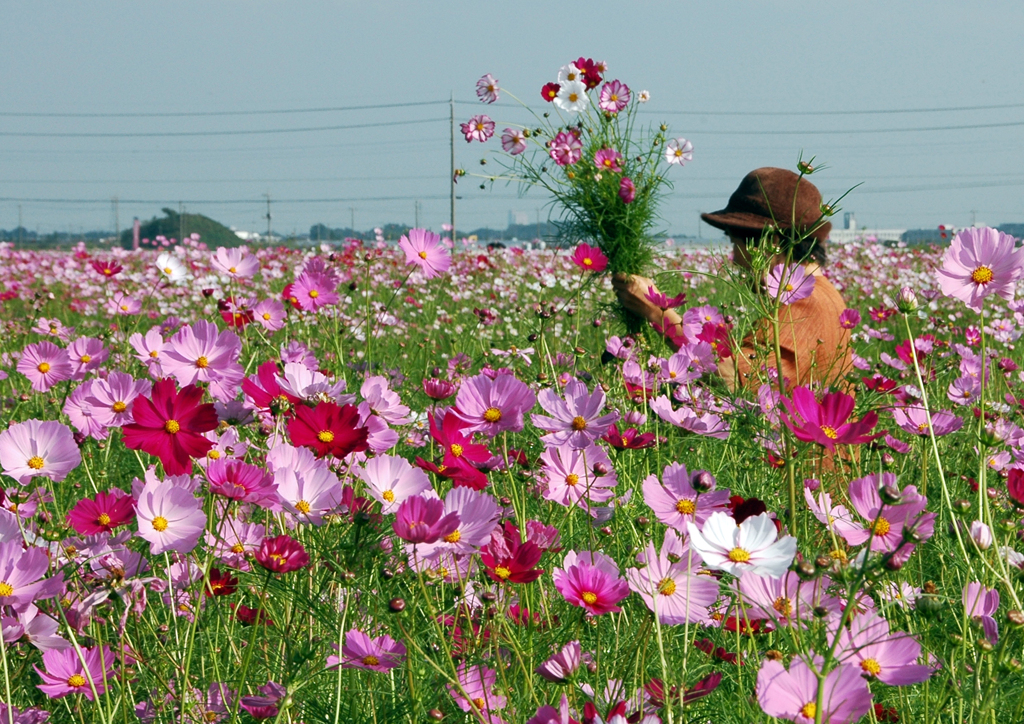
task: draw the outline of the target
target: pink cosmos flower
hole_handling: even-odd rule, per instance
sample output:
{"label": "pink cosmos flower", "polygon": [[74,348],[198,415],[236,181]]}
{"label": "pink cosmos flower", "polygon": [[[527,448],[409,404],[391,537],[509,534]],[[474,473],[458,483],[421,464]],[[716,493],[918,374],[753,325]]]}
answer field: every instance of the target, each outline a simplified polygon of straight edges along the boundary
{"label": "pink cosmos flower", "polygon": [[709,411],[699,411],[687,405],[674,410],[671,402],[667,396],[663,395],[650,401],[650,409],[654,412],[663,420],[680,428],[696,434],[719,439],[728,439],[730,432],[729,422],[719,414]]}
{"label": "pink cosmos flower", "polygon": [[766,292],[769,299],[778,301],[780,305],[786,306],[810,296],[815,284],[815,278],[813,274],[808,274],[805,267],[799,264],[791,265],[779,264],[774,267],[766,279]]}
{"label": "pink cosmos flower", "polygon": [[779,578],[758,575],[748,571],[732,585],[741,594],[747,618],[752,619],[764,618],[774,622],[780,626],[789,626],[801,621],[808,621],[814,619],[816,607],[833,614],[840,611],[840,601],[824,592],[832,583],[827,576],[811,581],[803,581],[793,572],[788,572]]}
{"label": "pink cosmos flower", "polygon": [[45,421],[31,419],[24,422],[12,424],[0,434],[0,465],[4,473],[26,486],[33,477],[46,477],[58,482],[64,480],[67,474],[81,463],[81,455],[70,428],[56,421]]}
{"label": "pink cosmos flower", "polygon": [[357,629],[351,629],[346,634],[340,657],[332,655],[327,657],[327,668],[332,668],[340,664],[342,668],[359,668],[382,673],[402,666],[407,654],[405,645],[396,641],[386,634],[375,638],[370,637]]}
{"label": "pink cosmos flower", "polygon": [[[617,477],[611,462],[604,450],[593,443],[582,449],[575,449],[567,445],[546,448],[540,459],[544,466],[543,474],[547,482],[547,488],[543,494],[545,498],[566,507],[579,506],[594,515],[598,514],[595,505],[606,502],[614,497],[614,489],[617,484]],[[605,471],[598,475],[595,469]]]}
{"label": "pink cosmos flower", "polygon": [[107,439],[108,434],[107,428],[96,417],[96,413],[100,412],[91,396],[91,390],[96,381],[90,380],[78,386],[66,400],[63,411],[73,426],[83,435],[93,437],[99,440]]}
{"label": "pink cosmos flower", "polygon": [[852,329],[861,323],[861,316],[858,310],[850,308],[840,313],[839,318],[840,327],[844,329]]}
{"label": "pink cosmos flower", "polygon": [[147,380],[136,380],[129,374],[122,372],[112,372],[105,378],[98,379],[92,382],[89,395],[94,405],[93,416],[106,427],[120,427],[133,422],[132,411],[134,401],[137,397],[151,395],[152,383]]}
{"label": "pink cosmos flower", "polygon": [[636,189],[634,182],[628,177],[624,177],[620,180],[619,193],[618,191],[620,199],[627,205],[635,201]]}
{"label": "pink cosmos flower", "polygon": [[917,663],[921,655],[921,646],[913,635],[903,632],[891,633],[888,621],[875,612],[867,612],[851,618],[849,627],[839,631],[839,643],[835,656],[840,663],[859,666],[864,676],[877,679],[890,686],[903,686],[922,682],[928,679],[932,672],[932,668]]}
{"label": "pink cosmos flower", "polygon": [[[818,681],[816,674],[802,658],[793,658],[788,672],[780,661],[766,660],[759,671],[755,691],[758,702],[764,712],[772,717],[789,720],[801,724],[814,724],[816,720]],[[823,707],[820,721],[832,724],[852,724],[865,715],[871,706],[872,696],[867,684],[856,667],[847,665],[836,668],[825,677]]]}
{"label": "pink cosmos flower", "polygon": [[630,589],[639,594],[649,609],[654,612],[661,624],[674,625],[686,623],[706,623],[710,620],[708,610],[719,597],[719,584],[715,579],[697,575],[693,570],[691,560],[685,554],[675,562],[671,560],[666,545],[659,553],[652,543],[647,546],[644,555],[646,567],[627,569],[626,574]]}
{"label": "pink cosmos flower", "polygon": [[140,300],[134,298],[118,290],[110,299],[107,303],[107,309],[109,313],[113,315],[124,316],[136,315],[140,313],[142,308],[142,304]]}
{"label": "pink cosmos flower", "polygon": [[943,294],[959,299],[976,311],[981,311],[983,298],[995,294],[1007,300],[1013,300],[1016,281],[1020,278],[1024,261],[1024,248],[1015,250],[1015,241],[1013,237],[991,228],[969,228],[957,233],[944,257],[942,265],[936,272],[939,287]]}
{"label": "pink cosmos flower", "polygon": [[369,494],[381,503],[383,513],[394,513],[400,504],[413,495],[418,495],[432,489],[429,480],[423,471],[410,465],[404,458],[387,455],[380,455],[366,461],[365,466],[357,471],[358,476],[366,483]]}
{"label": "pink cosmos flower", "polygon": [[262,327],[269,332],[275,332],[283,328],[287,316],[285,308],[282,302],[276,299],[263,299],[254,306],[252,311],[254,320]]}
{"label": "pink cosmos flower", "polygon": [[599,552],[585,552],[578,554],[573,550],[566,554],[563,563],[563,567],[554,569],[552,574],[556,588],[571,605],[581,607],[594,616],[622,610],[618,605],[629,593],[630,589],[628,583],[619,577],[618,567],[612,559]]}
{"label": "pink cosmos flower", "polygon": [[502,432],[517,432],[523,429],[525,412],[534,406],[536,397],[526,384],[510,374],[500,374],[493,379],[481,374],[465,380],[458,393],[452,413],[467,424],[463,432],[481,432],[491,438]]}
{"label": "pink cosmos flower", "polygon": [[457,530],[460,522],[458,513],[452,512],[446,513],[442,500],[415,495],[408,498],[398,507],[392,526],[396,535],[410,543],[433,543]]}
{"label": "pink cosmos flower", "polygon": [[476,82],[476,92],[479,99],[483,102],[489,104],[496,102],[499,98],[499,90],[498,81],[489,74],[485,74]]}
{"label": "pink cosmos flower", "polygon": [[33,667],[44,683],[36,686],[52,699],[61,698],[70,694],[83,694],[90,702],[95,700],[94,689],[96,694],[103,695],[106,691],[108,682],[114,678],[114,665],[117,659],[108,646],[83,648],[81,657],[76,649],[50,650],[43,653],[42,657],[45,670],[40,670],[37,665]]}
{"label": "pink cosmos flower", "polygon": [[86,374],[100,367],[109,358],[109,352],[104,346],[102,340],[96,338],[80,337],[69,346],[67,351],[72,365],[72,379],[79,380],[84,379]]}
{"label": "pink cosmos flower", "polygon": [[43,579],[49,567],[49,558],[45,549],[37,547],[24,548],[24,544],[20,537],[0,543],[0,606],[10,606],[17,611],[22,611],[35,601],[54,597],[63,591],[64,581],[62,573]]}
{"label": "pink cosmos flower", "polygon": [[135,357],[149,368],[150,375],[157,379],[162,376],[159,364],[162,352],[166,344],[161,334],[159,327],[153,327],[144,336],[139,333],[132,334],[129,338],[129,343],[136,352]]}
{"label": "pink cosmos flower", "polygon": [[502,720],[489,715],[490,711],[503,709],[507,703],[507,698],[494,693],[494,686],[497,679],[497,671],[481,665],[471,666],[464,662],[455,670],[460,687],[448,683],[447,688],[459,708],[466,712],[472,712],[482,721],[496,724]]}
{"label": "pink cosmos flower", "polygon": [[792,536],[785,536],[777,541],[778,532],[772,518],[766,513],[750,517],[738,524],[729,513],[717,512],[710,516],[700,529],[692,523],[687,523],[687,530],[692,548],[701,555],[708,568],[725,571],[735,576],[741,576],[748,572],[778,578],[785,574],[797,552],[796,539]]}
{"label": "pink cosmos flower", "polygon": [[264,538],[254,556],[254,560],[261,566],[267,570],[278,573],[284,573],[291,572],[305,568],[310,565],[310,557],[301,543],[288,535],[280,535],[273,538]]}
{"label": "pink cosmos flower", "polygon": [[[925,409],[920,407],[897,407],[892,410],[894,420],[900,428],[915,435],[924,436],[929,436],[928,414]],[[942,436],[959,430],[963,424],[963,420],[949,411],[942,410],[931,412],[931,429],[935,436]]]}
{"label": "pink cosmos flower", "polygon": [[[730,489],[714,490],[714,478],[704,471],[696,471],[692,477],[682,463],[670,463],[664,470],[660,484],[656,475],[649,476],[643,481],[642,488],[644,502],[651,508],[658,520],[681,533],[686,533],[686,523],[693,522],[699,527],[715,512],[726,512],[730,498]],[[693,487],[690,477],[702,483],[703,488],[700,492]],[[704,476],[710,478],[712,486],[706,486]]]}
{"label": "pink cosmos flower", "polygon": [[836,444],[860,444],[880,437],[884,433],[868,434],[877,422],[877,413],[873,410],[865,414],[861,420],[856,422],[849,422],[854,406],[854,398],[844,393],[835,392],[824,395],[820,404],[807,386],[793,388],[791,399],[782,399],[787,412],[782,414],[782,419],[798,439],[807,442],[815,442],[833,451]]}
{"label": "pink cosmos flower", "polygon": [[216,380],[232,372],[242,372],[238,361],[242,345],[240,338],[230,330],[220,331],[216,325],[205,320],[198,320],[194,325],[182,327],[168,342],[161,359],[162,370],[165,374],[175,377],[181,386]]}
{"label": "pink cosmos flower", "polygon": [[460,124],[460,128],[467,142],[471,142],[475,140],[485,142],[494,135],[495,127],[495,123],[486,115],[482,114],[471,117],[468,122]]}
{"label": "pink cosmos flower", "polygon": [[202,508],[202,501],[187,490],[166,482],[152,481],[146,483],[135,505],[138,521],[138,535],[151,544],[151,554],[156,555],[169,550],[187,554],[195,548],[206,525],[207,517]]}
{"label": "pink cosmos flower", "polygon": [[47,341],[30,344],[24,349],[16,367],[17,371],[26,376],[29,380],[33,389],[39,392],[44,392],[50,389],[56,383],[72,378],[73,369],[68,352]]}
{"label": "pink cosmos flower", "polygon": [[113,487],[108,491],[100,492],[93,498],[82,498],[66,515],[67,524],[81,535],[94,535],[111,532],[115,528],[129,523],[135,518],[134,499],[122,490]]}
{"label": "pink cosmos flower", "polygon": [[471,554],[490,541],[501,513],[497,501],[490,494],[465,487],[455,487],[448,491],[444,500],[444,512],[457,514],[459,522],[456,528],[432,544],[424,544],[417,549],[417,554],[426,558],[432,558],[445,552]]}
{"label": "pink cosmos flower", "polygon": [[246,249],[241,247],[227,248],[220,246],[212,257],[212,266],[219,271],[234,279],[248,279],[254,276],[259,269],[259,262],[255,256],[248,253]]}
{"label": "pink cosmos flower", "polygon": [[535,414],[531,415],[533,424],[540,429],[551,433],[540,438],[549,446],[565,444],[574,449],[583,449],[606,433],[619,418],[618,413],[614,411],[604,415],[600,414],[604,408],[606,399],[604,391],[598,385],[591,394],[585,383],[573,378],[564,386],[565,400],[550,388],[542,390],[538,396],[539,405],[551,416]]}
{"label": "pink cosmos flower", "polygon": [[523,131],[519,129],[506,128],[503,132],[501,140],[503,150],[513,156],[523,153],[527,147],[527,138]]}
{"label": "pink cosmos flower", "polygon": [[609,149],[605,148],[599,150],[595,153],[594,162],[598,169],[602,172],[606,171],[619,174],[622,170],[622,165],[623,158],[621,154],[614,149]]}
{"label": "pink cosmos flower", "polygon": [[993,616],[999,606],[1000,598],[997,590],[988,588],[977,582],[970,582],[964,588],[962,594],[963,605],[968,616],[973,620],[982,624],[984,634],[986,639],[993,645],[998,642],[998,625]]}
{"label": "pink cosmos flower", "polygon": [[275,473],[277,503],[300,522],[318,526],[324,522],[323,517],[337,510],[341,504],[343,492],[341,482],[335,474],[324,463],[316,463],[310,469],[299,471],[288,467]]}
{"label": "pink cosmos flower", "polygon": [[555,683],[564,683],[573,677],[583,663],[589,663],[593,656],[583,653],[579,641],[571,641],[563,647],[560,651],[549,658],[536,668],[536,673],[546,680]]}
{"label": "pink cosmos flower", "polygon": [[691,142],[684,138],[671,139],[666,143],[665,158],[666,162],[671,165],[678,165],[682,166],[693,159],[693,146]]}
{"label": "pink cosmos flower", "polygon": [[337,284],[335,279],[327,274],[314,271],[303,271],[291,285],[291,294],[301,310],[316,312],[322,307],[337,304],[340,300],[340,296],[336,293]]}
{"label": "pink cosmos flower", "polygon": [[211,461],[205,466],[211,493],[223,496],[229,499],[253,504],[268,508],[277,502],[277,485],[273,476],[261,468],[233,459],[218,458]]}
{"label": "pink cosmos flower", "polygon": [[399,247],[405,252],[407,265],[416,265],[427,280],[440,276],[448,270],[452,262],[451,254],[443,244],[439,235],[425,229],[410,229],[408,235],[403,235],[399,241]]}
{"label": "pink cosmos flower", "polygon": [[631,93],[629,87],[618,80],[613,80],[605,83],[600,92],[599,107],[602,110],[611,113],[618,113],[625,109],[631,99]]}
{"label": "pink cosmos flower", "polygon": [[911,485],[898,492],[902,502],[894,505],[884,503],[879,492],[881,487],[896,488],[897,476],[893,473],[874,474],[851,481],[849,485],[849,499],[854,510],[864,521],[859,522],[838,518],[834,521],[836,531],[851,545],[859,545],[871,538],[871,550],[892,552],[904,547],[904,528],[913,528],[921,538],[926,540],[932,535],[936,514],[925,512],[927,499],[919,494],[915,486]]}
{"label": "pink cosmos flower", "polygon": [[565,166],[572,165],[579,161],[582,155],[582,144],[577,132],[573,131],[561,131],[548,143],[549,149],[549,156],[560,166]]}
{"label": "pink cosmos flower", "polygon": [[574,251],[572,261],[576,266],[585,271],[602,272],[608,267],[608,259],[602,251],[597,247],[589,245],[585,243],[580,243]]}

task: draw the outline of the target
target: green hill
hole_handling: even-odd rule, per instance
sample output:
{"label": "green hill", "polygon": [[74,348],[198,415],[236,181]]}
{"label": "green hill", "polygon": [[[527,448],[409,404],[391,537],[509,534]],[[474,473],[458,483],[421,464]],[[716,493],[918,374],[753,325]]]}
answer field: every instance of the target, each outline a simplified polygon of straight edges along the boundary
{"label": "green hill", "polygon": [[[243,243],[235,233],[220,223],[201,214],[180,213],[168,208],[163,208],[164,218],[155,218],[141,224],[140,239],[154,239],[158,236],[163,236],[169,239],[179,239],[195,233],[199,234],[202,242],[210,248],[238,246]],[[133,231],[129,229],[121,233],[120,241],[123,248],[131,248],[133,239]]]}

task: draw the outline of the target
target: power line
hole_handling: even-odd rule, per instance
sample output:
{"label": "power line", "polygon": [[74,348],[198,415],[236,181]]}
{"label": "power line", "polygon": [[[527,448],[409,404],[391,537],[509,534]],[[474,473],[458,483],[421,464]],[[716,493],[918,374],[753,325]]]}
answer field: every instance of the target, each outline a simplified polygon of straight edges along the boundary
{"label": "power line", "polygon": [[333,112],[341,112],[427,106],[444,104],[448,101],[424,101],[415,102],[338,107],[283,109],[243,111],[162,112],[76,112],[72,113],[62,112],[16,112],[6,111],[0,112],[0,117],[82,118],[157,118],[190,117],[241,116]]}
{"label": "power line", "polygon": [[9,137],[55,137],[78,138],[117,138],[140,137],[186,137],[209,136],[226,136],[291,133],[342,130],[421,124],[448,120],[448,118],[432,118],[406,121],[396,121],[341,125],[272,129],[232,131],[151,132],[14,132],[0,131],[0,136]]}

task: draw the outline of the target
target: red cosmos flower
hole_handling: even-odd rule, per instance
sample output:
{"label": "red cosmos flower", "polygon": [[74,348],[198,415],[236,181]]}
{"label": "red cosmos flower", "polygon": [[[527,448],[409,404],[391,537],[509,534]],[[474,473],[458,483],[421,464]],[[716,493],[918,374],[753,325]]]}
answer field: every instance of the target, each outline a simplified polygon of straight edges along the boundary
{"label": "red cosmos flower", "polygon": [[278,368],[272,360],[260,365],[255,376],[247,377],[241,384],[243,392],[259,410],[273,413],[287,408],[290,414],[290,406],[300,403],[301,399],[283,391],[278,382]]}
{"label": "red cosmos flower", "polygon": [[491,541],[480,550],[481,561],[485,564],[487,575],[498,583],[531,583],[544,574],[544,570],[534,568],[543,556],[543,549],[531,542],[522,543],[519,529],[512,523],[506,520],[502,528],[496,528],[491,535]]}
{"label": "red cosmos flower", "polygon": [[437,465],[417,456],[416,464],[420,467],[452,480],[455,487],[469,487],[475,490],[481,490],[488,486],[487,476],[473,465],[488,462],[492,456],[486,445],[473,443],[470,436],[465,435],[462,431],[468,424],[447,410],[439,426],[436,414],[429,416],[430,434],[443,450],[444,457],[441,464]]}
{"label": "red cosmos flower", "polygon": [[219,568],[211,568],[208,579],[208,581],[204,587],[204,595],[213,597],[230,595],[236,592],[238,584],[238,579],[232,575],[230,571],[221,572]]}
{"label": "red cosmos flower", "polygon": [[897,388],[898,384],[896,381],[889,379],[880,374],[876,374],[871,377],[863,377],[862,381],[867,389],[884,394],[888,394]]}
{"label": "red cosmos flower", "polygon": [[572,260],[576,266],[585,271],[600,272],[606,269],[609,261],[606,255],[597,247],[591,246],[585,243],[581,243],[575,248]]}
{"label": "red cosmos flower", "polygon": [[203,458],[215,444],[202,435],[216,428],[218,424],[218,418],[213,404],[200,404],[204,392],[194,385],[189,385],[176,392],[174,381],[165,378],[158,381],[153,385],[151,398],[140,396],[135,398],[132,410],[134,423],[122,426],[125,447],[143,451],[160,458],[166,473],[172,475],[189,474],[192,469],[192,458]]}
{"label": "red cosmos flower", "polygon": [[541,90],[542,99],[550,103],[555,99],[561,87],[560,84],[551,82],[544,85]]}
{"label": "red cosmos flower", "polygon": [[[694,686],[686,688],[683,697],[683,703],[687,703],[710,694],[717,688],[723,678],[722,674],[715,672],[697,682]],[[661,679],[655,678],[644,686],[644,690],[648,693],[651,703],[657,708],[663,707],[666,699],[664,683]],[[668,699],[672,701],[678,701],[678,690],[677,686],[672,686],[669,691]]]}
{"label": "red cosmos flower", "polygon": [[588,89],[592,89],[598,86],[602,82],[601,67],[592,59],[580,57],[573,65],[584,75],[582,79]]}
{"label": "red cosmos flower", "polygon": [[65,515],[68,525],[81,535],[93,535],[108,532],[117,527],[131,522],[135,517],[134,500],[131,496],[117,488],[113,488],[106,492],[100,492],[93,498],[83,498]]}
{"label": "red cosmos flower", "polygon": [[893,308],[888,308],[881,304],[879,307],[869,309],[869,313],[873,321],[878,322],[884,321],[896,313],[897,310]]}
{"label": "red cosmos flower", "polygon": [[264,624],[270,626],[274,625],[272,620],[268,618],[265,612],[262,608],[252,608],[245,605],[240,605],[230,604],[234,610],[236,619],[242,624],[247,626],[258,624]]}
{"label": "red cosmos flower", "polygon": [[368,428],[359,425],[359,414],[355,407],[347,404],[340,407],[332,402],[320,402],[313,409],[301,404],[295,408],[295,417],[288,422],[288,433],[294,445],[309,447],[319,458],[330,454],[341,459],[353,452],[361,452],[368,449]]}
{"label": "red cosmos flower", "polygon": [[90,262],[91,266],[100,274],[106,277],[112,277],[123,271],[123,266],[115,261],[105,261],[96,259]]}
{"label": "red cosmos flower", "polygon": [[286,303],[290,304],[296,309],[301,311],[302,307],[299,303],[298,298],[294,292],[294,283],[289,283],[283,289],[281,297]]}
{"label": "red cosmos flower", "polygon": [[607,442],[617,449],[641,449],[650,447],[655,444],[655,433],[646,433],[640,434],[636,428],[629,428],[620,433],[617,427],[614,423],[609,430],[601,439]]}
{"label": "red cosmos flower", "polygon": [[307,567],[310,562],[310,558],[301,543],[287,535],[282,535],[272,538],[265,538],[254,556],[256,562],[269,571],[280,573],[287,573]]}
{"label": "red cosmos flower", "polygon": [[255,320],[255,316],[252,310],[239,307],[234,298],[230,296],[224,299],[218,300],[217,305],[219,311],[226,324],[230,327],[236,327],[241,328]]}
{"label": "red cosmos flower", "polygon": [[729,335],[730,325],[724,324],[714,324],[710,322],[706,322],[703,326],[701,333],[696,336],[697,340],[709,343],[713,350],[717,355],[719,359],[726,359],[731,357],[731,347],[729,341]]}
{"label": "red cosmos flower", "polygon": [[787,411],[781,415],[784,422],[799,440],[817,443],[833,452],[836,444],[863,444],[881,436],[885,433],[868,434],[877,423],[877,412],[869,411],[860,421],[850,422],[854,406],[854,398],[844,393],[836,392],[825,395],[819,404],[810,388],[803,386],[793,388],[791,399],[784,398],[782,402]]}
{"label": "red cosmos flower", "polygon": [[1007,487],[1009,496],[1018,507],[1024,509],[1024,470],[1014,468],[1009,471],[1007,482]]}

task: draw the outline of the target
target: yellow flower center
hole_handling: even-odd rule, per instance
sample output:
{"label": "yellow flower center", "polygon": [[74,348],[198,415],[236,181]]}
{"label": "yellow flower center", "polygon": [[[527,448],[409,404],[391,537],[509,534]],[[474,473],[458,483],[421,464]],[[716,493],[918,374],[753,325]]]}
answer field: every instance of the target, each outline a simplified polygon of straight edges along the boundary
{"label": "yellow flower center", "polygon": [[154,359],[158,357],[158,352],[155,350],[149,352],[149,357]]}
{"label": "yellow flower center", "polygon": [[844,562],[848,559],[844,550],[838,549],[833,549],[829,554],[833,560],[838,561]]}
{"label": "yellow flower center", "polygon": [[485,699],[478,697],[472,700],[473,705],[479,710],[483,710],[486,704]]}
{"label": "yellow flower center", "polygon": [[387,502],[390,503],[394,502],[395,498],[394,492],[391,490],[385,490],[382,494],[383,499]]}
{"label": "yellow flower center", "polygon": [[577,102],[578,98],[579,97],[577,93],[570,93],[568,97],[569,101],[573,103]]}
{"label": "yellow flower center", "polygon": [[827,438],[834,440],[838,438],[838,434],[835,429],[830,426],[822,425],[820,428]]}
{"label": "yellow flower center", "polygon": [[270,313],[263,313],[262,318],[266,321],[270,321],[272,317]]}
{"label": "yellow flower center", "polygon": [[314,289],[309,292],[309,296],[314,299],[318,297],[319,295],[319,291],[315,289]]}
{"label": "yellow flower center", "polygon": [[27,465],[32,469],[39,470],[43,468],[45,463],[42,457],[37,456],[33,456],[27,461]]}
{"label": "yellow flower center", "polygon": [[97,518],[97,523],[103,526],[108,526],[111,522],[111,517],[106,513],[101,513]]}
{"label": "yellow flower center", "polygon": [[593,265],[593,260],[589,257],[587,257],[583,259],[583,265],[588,267]]}
{"label": "yellow flower center", "polygon": [[928,422],[924,422],[917,425],[918,433],[923,434],[928,431],[929,427]]}
{"label": "yellow flower center", "polygon": [[881,665],[874,659],[869,658],[861,662],[861,667],[864,672],[872,676],[877,676],[881,671]]}
{"label": "yellow flower center", "polygon": [[980,266],[974,270],[971,275],[971,280],[976,284],[986,284],[992,281],[994,277],[993,271],[988,266]]}
{"label": "yellow flower center", "polygon": [[751,556],[749,552],[741,548],[738,547],[731,550],[727,556],[730,561],[737,563],[745,563],[749,561]]}
{"label": "yellow flower center", "polygon": [[419,252],[418,255],[421,259],[426,260],[428,256],[427,252],[425,250]]}
{"label": "yellow flower center", "polygon": [[657,591],[664,596],[670,596],[674,594],[677,588],[676,582],[671,578],[665,578],[658,582]]}
{"label": "yellow flower center", "polygon": [[82,675],[78,674],[75,674],[68,678],[67,683],[70,687],[78,688],[84,687],[87,683],[86,679]]}
{"label": "yellow flower center", "polygon": [[212,449],[208,452],[207,456],[209,459],[214,460],[219,459],[221,456],[220,450]]}
{"label": "yellow flower center", "polygon": [[792,610],[792,604],[789,598],[783,597],[778,597],[773,603],[773,608],[784,617],[790,617]]}
{"label": "yellow flower center", "polygon": [[91,360],[91,356],[87,354],[80,356],[80,361],[84,364],[88,364]]}
{"label": "yellow flower center", "polygon": [[317,439],[322,443],[330,443],[334,441],[335,436],[333,432],[329,430],[323,430],[317,433]]}
{"label": "yellow flower center", "polygon": [[573,473],[571,473],[566,476],[565,480],[566,484],[570,486],[574,486],[578,484],[579,480],[579,476]]}
{"label": "yellow flower center", "polygon": [[161,516],[157,516],[153,519],[152,524],[153,528],[158,532],[162,532],[166,531],[168,527],[168,523],[167,519]]}
{"label": "yellow flower center", "polygon": [[879,517],[877,521],[874,524],[874,533],[878,536],[884,536],[890,531],[891,525],[887,519],[883,517]]}
{"label": "yellow flower center", "polygon": [[618,98],[617,94],[611,94],[608,99],[612,102],[617,102]]}
{"label": "yellow flower center", "polygon": [[677,377],[677,373],[674,371],[670,371],[669,373],[669,377],[670,379],[674,379]]}
{"label": "yellow flower center", "polygon": [[807,702],[800,710],[800,714],[808,719],[814,719],[816,715],[817,709],[815,702]]}
{"label": "yellow flower center", "polygon": [[304,500],[300,500],[295,504],[295,508],[300,512],[304,514],[308,514],[311,509],[311,504]]}
{"label": "yellow flower center", "polygon": [[13,595],[14,590],[12,585],[5,581],[0,581],[0,597],[5,597]]}
{"label": "yellow flower center", "polygon": [[571,425],[574,431],[581,431],[587,428],[587,423],[585,419],[581,416],[577,416],[573,418]]}
{"label": "yellow flower center", "polygon": [[129,309],[127,305],[121,305],[120,308],[123,311],[128,311],[128,309]]}
{"label": "yellow flower center", "polygon": [[233,274],[237,272],[236,267],[230,267],[229,270],[229,272]]}
{"label": "yellow flower center", "polygon": [[232,553],[237,554],[241,554],[245,551],[244,547],[241,543],[237,543],[232,545],[230,549]]}
{"label": "yellow flower center", "polygon": [[200,356],[195,362],[195,366],[198,368],[203,369],[207,368],[209,364],[208,358],[204,356]]}
{"label": "yellow flower center", "polygon": [[173,268],[171,267],[166,267],[163,269],[164,273],[165,273],[169,275],[173,273]]}
{"label": "yellow flower center", "polygon": [[58,328],[55,326],[51,326],[49,329],[49,333],[55,335],[58,333]]}
{"label": "yellow flower center", "polygon": [[459,542],[461,538],[461,534],[459,530],[456,530],[451,533],[443,537],[443,541],[453,544]]}
{"label": "yellow flower center", "polygon": [[376,656],[372,655],[367,655],[360,660],[364,665],[371,666],[376,666],[379,664],[379,660]]}
{"label": "yellow flower center", "polygon": [[687,499],[680,499],[677,503],[675,507],[678,513],[685,515],[691,515],[695,513],[696,509],[696,505],[694,501]]}
{"label": "yellow flower center", "polygon": [[42,362],[37,366],[37,370],[41,373],[45,374],[51,369],[51,365],[46,362]]}
{"label": "yellow flower center", "polygon": [[792,284],[788,284],[788,282],[784,288],[785,291],[793,291],[793,287]]}
{"label": "yellow flower center", "polygon": [[124,412],[127,408],[127,404],[123,401],[116,401],[110,408],[116,413],[120,413]]}
{"label": "yellow flower center", "polygon": [[510,569],[504,566],[496,566],[494,571],[497,576],[503,580],[506,580],[510,577],[511,573]]}
{"label": "yellow flower center", "polygon": [[460,444],[454,443],[450,447],[451,453],[456,457],[461,457],[463,453],[463,448]]}
{"label": "yellow flower center", "polygon": [[179,432],[181,428],[180,424],[177,420],[169,419],[164,424],[164,431],[170,434],[175,434]]}
{"label": "yellow flower center", "polygon": [[491,423],[495,423],[501,420],[502,416],[501,412],[498,408],[490,407],[484,413],[483,417],[485,421]]}
{"label": "yellow flower center", "polygon": [[587,591],[587,592],[582,593],[581,597],[583,601],[589,605],[592,605],[596,603],[598,599],[598,597],[595,593]]}
{"label": "yellow flower center", "polygon": [[673,154],[677,157],[681,157],[683,154],[683,152],[681,148],[676,148]]}

